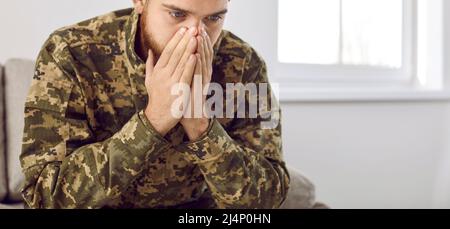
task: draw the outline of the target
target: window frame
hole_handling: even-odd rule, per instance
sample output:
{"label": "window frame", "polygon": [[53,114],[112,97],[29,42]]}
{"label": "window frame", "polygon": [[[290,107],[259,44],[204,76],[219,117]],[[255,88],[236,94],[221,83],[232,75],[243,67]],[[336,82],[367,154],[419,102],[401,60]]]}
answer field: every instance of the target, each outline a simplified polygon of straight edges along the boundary
{"label": "window frame", "polygon": [[[230,9],[226,19],[224,29],[231,31],[252,46],[260,54],[267,64],[268,75],[273,87],[278,89],[277,96],[281,102],[333,102],[400,101],[450,101],[450,39],[450,16],[446,13],[450,11],[450,3],[443,0],[420,0],[429,5],[430,12],[426,19],[429,28],[425,32],[416,27],[411,31],[424,37],[425,42],[410,41],[416,43],[412,52],[413,58],[411,71],[412,79],[406,80],[391,78],[381,72],[374,77],[360,77],[356,78],[348,77],[344,79],[332,76],[327,78],[322,77],[306,79],[299,74],[289,77],[283,74],[287,71],[296,72],[296,69],[283,69],[278,62],[278,1],[245,0],[228,5]],[[418,53],[418,46],[425,46],[430,46]],[[256,5],[260,6],[256,10],[252,10]],[[421,76],[417,76],[418,68]],[[331,70],[327,71],[331,74],[335,73]],[[420,70],[418,66],[422,66]]]}
{"label": "window frame", "polygon": [[[416,0],[403,0],[403,5],[402,58],[402,67],[399,69],[392,69],[370,66],[363,66],[340,64],[327,65],[315,64],[289,63],[280,63],[278,56],[278,51],[279,45],[278,40],[279,24],[277,26],[277,60],[275,66],[278,83],[291,85],[300,84],[308,84],[310,87],[313,84],[322,83],[342,85],[349,84],[377,85],[379,86],[396,84],[399,85],[407,85],[413,82],[415,57],[414,52],[414,47],[416,43],[415,33],[416,21]],[[279,23],[279,12],[279,8],[277,11],[277,22]]]}

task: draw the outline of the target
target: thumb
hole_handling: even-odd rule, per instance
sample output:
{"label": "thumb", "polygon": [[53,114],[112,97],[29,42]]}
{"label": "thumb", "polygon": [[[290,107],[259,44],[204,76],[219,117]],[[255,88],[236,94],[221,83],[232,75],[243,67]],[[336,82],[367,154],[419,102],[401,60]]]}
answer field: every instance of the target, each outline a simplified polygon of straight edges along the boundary
{"label": "thumb", "polygon": [[146,81],[148,81],[152,75],[154,70],[154,57],[153,53],[151,49],[149,49],[148,53],[148,57],[146,63]]}

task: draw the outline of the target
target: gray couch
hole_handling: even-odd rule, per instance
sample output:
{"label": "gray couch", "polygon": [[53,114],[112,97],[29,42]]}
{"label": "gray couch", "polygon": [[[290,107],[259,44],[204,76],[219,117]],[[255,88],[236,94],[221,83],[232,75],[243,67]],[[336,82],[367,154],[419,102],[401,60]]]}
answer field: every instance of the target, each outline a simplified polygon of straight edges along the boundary
{"label": "gray couch", "polygon": [[[0,63],[0,77],[1,81],[0,90],[0,138],[1,142],[0,146],[0,208],[23,208],[24,206],[21,198],[20,191],[23,179],[19,161],[19,156],[21,149],[21,141],[23,128],[24,110],[23,106],[33,74],[34,68],[34,62],[29,60],[14,59],[7,61],[3,67]],[[291,186],[287,199],[281,208],[287,209],[308,208],[326,208],[326,206],[315,201],[315,192],[313,184],[296,170],[290,167],[291,182]]]}

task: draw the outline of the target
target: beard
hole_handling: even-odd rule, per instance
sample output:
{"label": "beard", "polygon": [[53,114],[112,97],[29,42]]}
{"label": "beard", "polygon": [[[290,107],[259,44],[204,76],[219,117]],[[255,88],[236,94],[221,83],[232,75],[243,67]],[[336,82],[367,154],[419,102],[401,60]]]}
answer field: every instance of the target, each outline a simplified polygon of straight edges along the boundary
{"label": "beard", "polygon": [[164,47],[157,42],[154,38],[153,34],[151,33],[151,29],[150,24],[147,19],[148,11],[147,12],[147,7],[145,7],[144,11],[140,17],[139,22],[140,29],[138,30],[139,34],[142,52],[145,56],[147,56],[148,50],[151,49],[154,55],[154,58],[156,64],[157,59],[158,61],[164,49]]}

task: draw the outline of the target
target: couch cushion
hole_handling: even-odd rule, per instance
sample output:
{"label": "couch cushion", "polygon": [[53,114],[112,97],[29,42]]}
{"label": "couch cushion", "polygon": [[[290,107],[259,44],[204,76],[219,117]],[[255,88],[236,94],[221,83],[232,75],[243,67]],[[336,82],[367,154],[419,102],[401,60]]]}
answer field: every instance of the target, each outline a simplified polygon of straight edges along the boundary
{"label": "couch cushion", "polygon": [[311,181],[303,175],[297,170],[293,168],[288,168],[290,176],[290,186],[286,200],[284,202],[280,208],[283,209],[307,209],[316,208],[315,192],[315,188]]}
{"label": "couch cushion", "polygon": [[7,180],[6,173],[5,148],[4,130],[3,108],[3,96],[4,92],[3,87],[3,68],[1,64],[0,67],[0,202],[2,202],[6,196],[7,192]]}
{"label": "couch cushion", "polygon": [[5,115],[6,125],[6,138],[7,140],[6,149],[8,183],[8,201],[22,201],[20,190],[24,179],[21,169],[19,158],[21,151],[22,139],[24,123],[24,106],[33,75],[34,69],[34,62],[29,60],[9,60],[5,65],[5,91],[6,111]]}
{"label": "couch cushion", "polygon": [[24,203],[17,203],[13,204],[0,204],[0,209],[24,209],[25,207]]}

